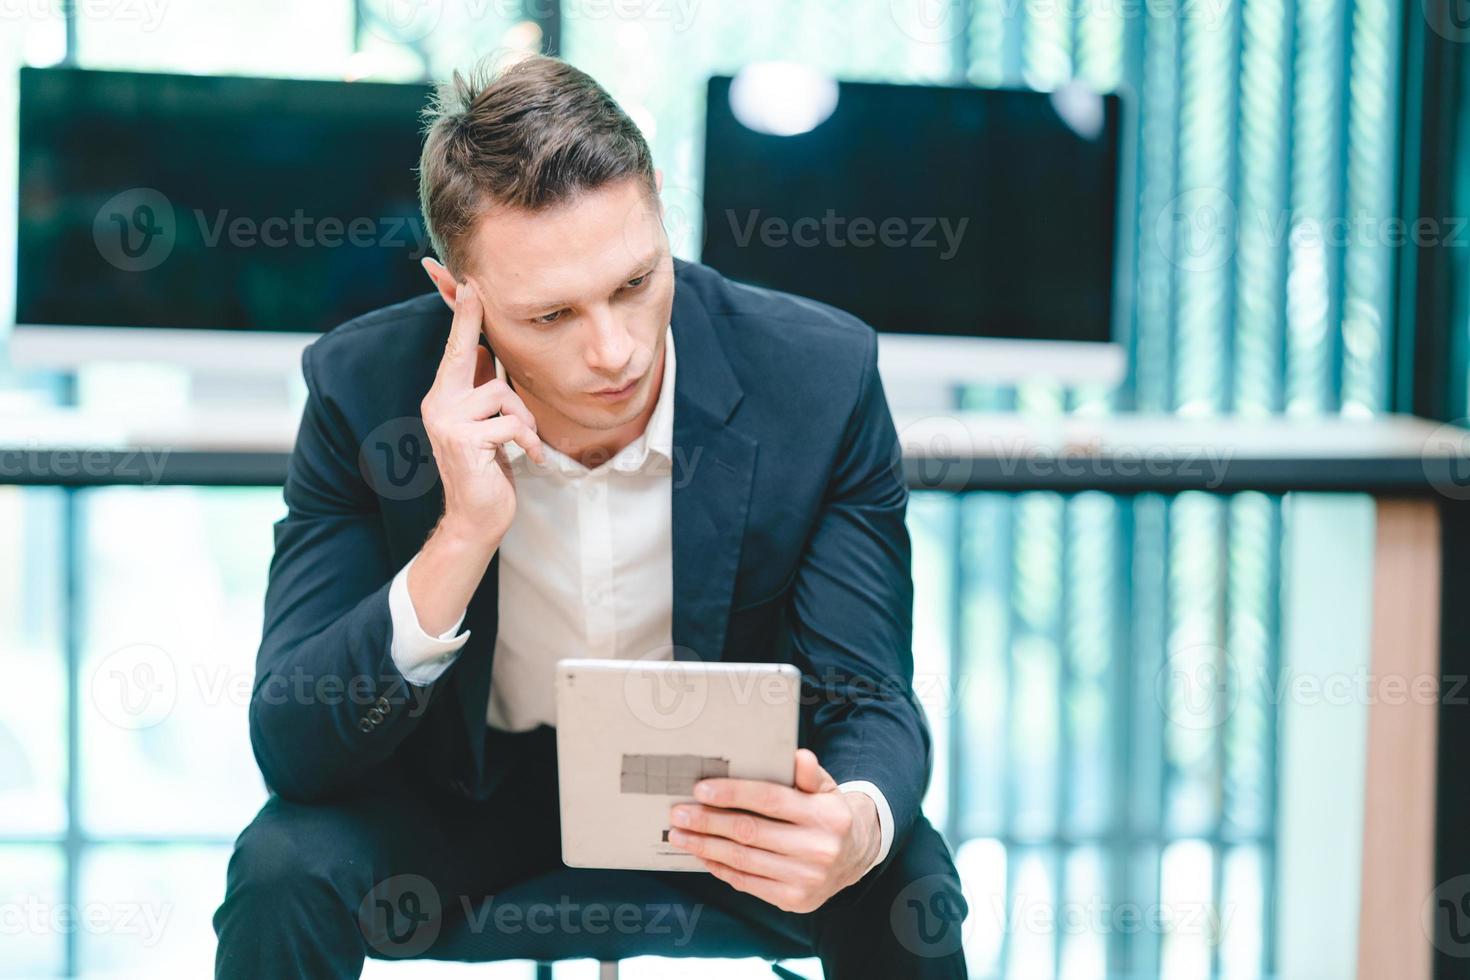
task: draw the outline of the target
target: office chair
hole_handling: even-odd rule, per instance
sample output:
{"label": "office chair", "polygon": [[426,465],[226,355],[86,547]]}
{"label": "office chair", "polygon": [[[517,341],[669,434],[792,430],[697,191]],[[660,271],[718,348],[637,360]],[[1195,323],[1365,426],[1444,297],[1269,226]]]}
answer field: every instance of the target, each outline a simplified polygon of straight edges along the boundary
{"label": "office chair", "polygon": [[[493,896],[488,914],[449,920],[422,958],[482,962],[518,959],[536,961],[536,980],[550,980],[554,961],[591,957],[599,961],[599,980],[617,980],[619,959],[643,955],[670,957],[761,957],[771,961],[775,975],[793,980],[802,978],[773,961],[815,955],[806,940],[751,925],[650,877],[618,871],[564,868],[522,883]],[[689,911],[699,905],[697,920]]]}

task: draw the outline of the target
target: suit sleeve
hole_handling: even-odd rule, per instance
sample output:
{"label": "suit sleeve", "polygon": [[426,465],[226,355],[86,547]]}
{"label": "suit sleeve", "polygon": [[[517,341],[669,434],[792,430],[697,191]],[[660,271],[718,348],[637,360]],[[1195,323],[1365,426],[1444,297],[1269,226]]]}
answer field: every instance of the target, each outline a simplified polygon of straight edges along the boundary
{"label": "suit sleeve", "polygon": [[791,640],[812,701],[810,746],[838,784],[859,780],[875,785],[889,804],[893,823],[890,850],[877,867],[886,867],[918,815],[931,768],[929,731],[913,692],[911,550],[905,520],[908,492],[901,471],[897,436],[876,367],[876,336],[871,334],[857,399],[847,421],[824,502],[795,579]]}
{"label": "suit sleeve", "polygon": [[251,745],[268,787],[281,796],[301,801],[322,800],[346,790],[366,771],[386,760],[421,720],[430,689],[408,683],[393,661],[389,589],[394,573],[376,496],[358,469],[359,454],[352,431],[313,373],[313,346],[306,348],[302,362],[308,395],[283,491],[288,514],[275,525],[275,547],[265,601],[264,624],[249,712]]}

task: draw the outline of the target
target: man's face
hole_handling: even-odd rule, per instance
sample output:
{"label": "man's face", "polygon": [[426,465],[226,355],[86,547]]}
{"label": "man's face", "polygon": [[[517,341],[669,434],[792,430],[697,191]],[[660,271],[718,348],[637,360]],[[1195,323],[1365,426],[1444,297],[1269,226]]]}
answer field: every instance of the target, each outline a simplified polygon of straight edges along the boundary
{"label": "man's face", "polygon": [[655,197],[641,180],[629,179],[599,188],[539,214],[498,207],[481,217],[470,246],[468,276],[477,283],[485,306],[485,330],[488,341],[533,414],[555,412],[579,427],[596,430],[614,429],[635,420],[655,396],[652,384],[664,354],[665,331],[670,321],[674,289],[672,258]]}

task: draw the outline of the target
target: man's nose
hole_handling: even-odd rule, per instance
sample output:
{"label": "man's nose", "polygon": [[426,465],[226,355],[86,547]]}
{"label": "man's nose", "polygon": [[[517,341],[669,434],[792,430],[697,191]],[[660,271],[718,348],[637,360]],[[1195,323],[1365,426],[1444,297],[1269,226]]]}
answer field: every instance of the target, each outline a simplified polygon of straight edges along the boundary
{"label": "man's nose", "polygon": [[588,366],[598,373],[614,379],[621,379],[634,350],[633,338],[609,308],[591,315],[591,334],[587,342],[586,355]]}

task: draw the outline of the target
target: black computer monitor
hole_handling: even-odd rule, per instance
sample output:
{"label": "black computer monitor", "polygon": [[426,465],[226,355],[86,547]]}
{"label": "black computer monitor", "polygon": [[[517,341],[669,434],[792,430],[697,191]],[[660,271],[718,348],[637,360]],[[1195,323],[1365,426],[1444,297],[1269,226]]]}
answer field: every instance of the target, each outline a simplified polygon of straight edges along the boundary
{"label": "black computer monitor", "polygon": [[27,327],[202,328],[218,331],[320,332],[358,314],[431,289],[418,261],[429,249],[418,207],[416,173],[420,144],[420,112],[430,94],[426,85],[25,68],[20,74],[17,325]]}
{"label": "black computer monitor", "polygon": [[841,82],[832,114],[805,132],[781,136],[746,124],[732,105],[732,78],[715,76],[708,84],[703,195],[703,260],[731,277],[829,302],[890,333],[1104,343],[1112,340],[1120,132],[1120,99],[1073,89],[1057,93]]}

